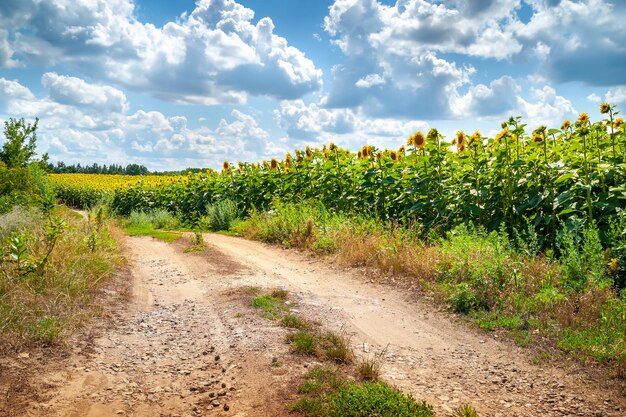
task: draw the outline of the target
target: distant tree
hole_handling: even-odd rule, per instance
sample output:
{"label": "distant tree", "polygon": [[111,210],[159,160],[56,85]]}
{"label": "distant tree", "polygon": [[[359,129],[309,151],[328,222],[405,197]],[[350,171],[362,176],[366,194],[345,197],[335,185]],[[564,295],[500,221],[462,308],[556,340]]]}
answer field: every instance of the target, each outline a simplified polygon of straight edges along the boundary
{"label": "distant tree", "polygon": [[25,167],[31,160],[35,154],[36,142],[36,132],[39,121],[37,117],[34,124],[26,123],[24,119],[18,119],[10,118],[10,120],[4,122],[4,133],[6,140],[0,152],[0,161],[4,162],[8,168]]}

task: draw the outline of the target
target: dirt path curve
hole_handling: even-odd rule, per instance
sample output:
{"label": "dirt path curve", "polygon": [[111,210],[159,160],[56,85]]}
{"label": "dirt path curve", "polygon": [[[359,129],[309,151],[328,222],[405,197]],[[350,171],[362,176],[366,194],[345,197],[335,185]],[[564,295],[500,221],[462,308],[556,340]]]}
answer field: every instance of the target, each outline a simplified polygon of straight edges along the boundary
{"label": "dirt path curve", "polygon": [[225,253],[247,266],[252,273],[246,275],[238,282],[245,285],[281,286],[301,297],[301,305],[314,307],[309,314],[317,314],[322,322],[331,327],[347,326],[347,330],[354,333],[353,341],[356,348],[370,354],[387,347],[387,359],[383,368],[383,377],[406,392],[427,400],[443,415],[450,413],[452,409],[464,403],[472,403],[482,416],[626,416],[626,405],[623,396],[618,397],[581,373],[547,367],[532,365],[523,349],[492,339],[450,320],[450,316],[432,311],[428,306],[388,287],[368,283],[348,271],[338,270],[296,253],[269,247],[259,243],[218,235],[210,235],[205,238]]}
{"label": "dirt path curve", "polygon": [[184,253],[180,244],[169,245],[147,238],[128,238],[128,247],[133,279],[132,300],[124,310],[117,312],[117,324],[95,341],[89,353],[76,353],[57,366],[58,370],[41,375],[41,386],[49,389],[27,411],[27,416],[76,417],[134,416],[138,417],[273,416],[288,415],[284,406],[292,397],[294,379],[305,371],[306,361],[289,354],[284,338],[286,330],[252,313],[241,297],[243,287],[252,286],[287,289],[296,299],[299,313],[334,329],[342,328],[351,333],[355,349],[363,355],[371,355],[388,346],[382,377],[404,391],[433,404],[439,416],[449,415],[452,409],[465,402],[473,404],[482,416],[625,416],[625,403],[613,393],[580,373],[532,365],[521,350],[475,332],[397,291],[366,282],[356,274],[338,269],[304,255],[237,238],[206,234],[209,251],[198,255]]}

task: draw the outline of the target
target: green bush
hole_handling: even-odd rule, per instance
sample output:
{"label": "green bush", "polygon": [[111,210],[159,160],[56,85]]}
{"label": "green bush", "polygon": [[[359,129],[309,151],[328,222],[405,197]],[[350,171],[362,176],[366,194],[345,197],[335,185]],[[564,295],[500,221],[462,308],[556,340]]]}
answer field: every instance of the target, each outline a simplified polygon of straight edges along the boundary
{"label": "green bush", "polygon": [[211,204],[207,204],[206,209],[206,224],[209,229],[214,231],[229,230],[236,220],[240,219],[240,214],[236,203],[230,200],[224,200]]}

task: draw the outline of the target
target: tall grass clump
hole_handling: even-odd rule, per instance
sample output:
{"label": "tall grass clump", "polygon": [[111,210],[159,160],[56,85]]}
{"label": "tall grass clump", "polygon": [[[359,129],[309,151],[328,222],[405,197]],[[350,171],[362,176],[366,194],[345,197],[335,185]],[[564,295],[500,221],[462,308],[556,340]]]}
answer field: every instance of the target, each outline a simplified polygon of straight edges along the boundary
{"label": "tall grass clump", "polygon": [[206,225],[210,230],[217,231],[228,231],[235,222],[241,217],[236,203],[231,200],[227,199],[213,203],[206,204],[206,215],[205,219]]}

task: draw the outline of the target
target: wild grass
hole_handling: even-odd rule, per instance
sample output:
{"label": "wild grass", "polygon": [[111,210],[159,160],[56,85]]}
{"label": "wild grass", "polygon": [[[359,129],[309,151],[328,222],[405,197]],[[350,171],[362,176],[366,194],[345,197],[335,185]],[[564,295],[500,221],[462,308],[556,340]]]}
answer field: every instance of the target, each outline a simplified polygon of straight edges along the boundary
{"label": "wild grass", "polygon": [[131,236],[151,236],[156,239],[169,243],[177,240],[182,237],[182,233],[169,230],[177,228],[179,224],[176,217],[164,210],[161,209],[148,212],[138,211],[132,211],[127,219],[122,220],[123,229]]}
{"label": "wild grass", "polygon": [[336,371],[329,368],[316,368],[305,375],[305,379],[299,388],[299,392],[308,396],[298,401],[291,406],[292,411],[298,411],[309,417],[357,417],[366,416],[389,417],[430,417],[435,416],[432,407],[425,402],[418,402],[412,396],[403,394],[394,388],[383,382],[364,382],[358,383],[350,382],[338,375]]}
{"label": "wild grass", "polygon": [[[97,225],[95,212],[91,223],[65,208],[53,209],[48,218],[31,210],[27,211],[30,222],[27,227],[16,226],[15,208],[11,214],[0,217],[0,222],[5,226],[3,230],[11,230],[11,236],[0,241],[0,261],[2,268],[0,275],[0,339],[3,348],[15,348],[27,344],[51,344],[61,339],[90,314],[92,296],[101,283],[113,274],[122,261],[108,228],[108,220],[100,218]],[[19,264],[15,257],[21,258]]]}
{"label": "wild grass", "polygon": [[204,219],[205,226],[210,230],[215,231],[228,231],[231,227],[234,224],[239,220],[241,216],[235,202],[231,200],[224,200],[213,203],[207,204],[205,208],[206,212],[206,216]]}

